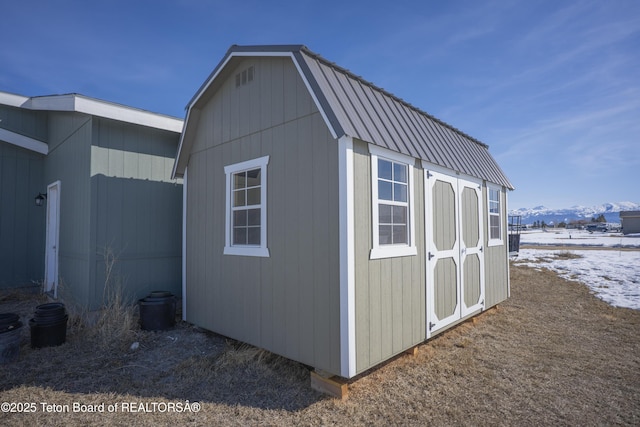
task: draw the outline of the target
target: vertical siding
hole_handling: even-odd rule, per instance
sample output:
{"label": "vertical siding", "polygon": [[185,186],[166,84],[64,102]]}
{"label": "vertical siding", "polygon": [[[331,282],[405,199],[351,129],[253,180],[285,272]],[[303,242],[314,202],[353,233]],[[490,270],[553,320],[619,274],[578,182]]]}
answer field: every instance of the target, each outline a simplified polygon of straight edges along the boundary
{"label": "vertical siding", "polygon": [[[338,190],[338,149],[290,59],[285,57],[240,60],[201,110],[201,116],[188,166],[189,173],[187,223],[187,320],[214,331],[333,373],[340,373]],[[223,255],[225,214],[225,166],[266,155],[270,156],[267,172],[268,246],[270,258],[261,258]],[[255,67],[254,81],[236,88],[234,75],[251,66]]]}
{"label": "vertical siding", "polygon": [[495,246],[487,246],[489,233],[488,224],[487,187],[483,185],[483,206],[485,218],[483,222],[485,240],[484,245],[485,249],[485,308],[491,307],[507,299],[508,295],[508,271],[509,265],[507,260],[508,252],[507,219],[507,213],[505,191],[504,186],[501,192],[502,229],[504,234],[503,245]]}
{"label": "vertical siding", "polygon": [[76,303],[86,306],[93,297],[93,291],[90,287],[89,264],[91,253],[89,245],[90,231],[91,195],[89,178],[91,134],[91,117],[75,113],[50,113],[48,121],[49,125],[48,131],[49,153],[46,160],[44,186],[58,180],[61,182],[60,197],[59,275],[60,279],[60,294]]}
{"label": "vertical siding", "polygon": [[92,306],[100,305],[104,293],[105,279],[104,251],[108,249],[117,256],[113,284],[121,283],[127,296],[133,299],[142,297],[154,290],[166,290],[180,295],[181,267],[182,185],[171,180],[171,170],[179,137],[174,133],[94,117],[92,126],[91,167],[91,191],[93,198],[91,220],[91,278],[95,291]]}
{"label": "vertical siding", "polygon": [[35,139],[42,141],[47,141],[47,112],[27,110],[19,108],[4,105],[0,105],[0,127],[9,131]]}
{"label": "vertical siding", "polygon": [[371,191],[370,158],[366,144],[360,141],[354,141],[355,225],[355,242],[356,356],[356,371],[359,373],[425,340],[425,295],[424,232],[424,204],[423,171],[419,167],[414,168],[414,209],[418,255],[414,256],[370,260],[369,256],[372,244],[371,211]]}
{"label": "vertical siding", "polygon": [[[31,285],[43,279],[44,255],[44,240],[45,208],[36,206],[33,199],[41,192],[47,191],[42,178],[43,156],[10,144],[0,141],[0,288],[18,286]],[[1,123],[3,127],[10,124],[6,115]]]}

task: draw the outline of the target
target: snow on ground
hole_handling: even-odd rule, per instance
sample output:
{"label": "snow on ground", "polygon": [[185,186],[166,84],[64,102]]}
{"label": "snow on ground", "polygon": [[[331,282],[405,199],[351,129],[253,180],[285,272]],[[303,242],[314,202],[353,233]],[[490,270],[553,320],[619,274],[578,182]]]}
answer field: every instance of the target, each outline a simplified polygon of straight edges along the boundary
{"label": "snow on ground", "polygon": [[[623,236],[619,233],[613,234],[568,230],[551,230],[544,232],[523,232],[521,236],[521,245],[539,246],[535,249],[521,249],[515,263],[538,268],[547,268],[558,273],[563,278],[582,282],[590,288],[597,297],[614,306],[640,310],[640,236]],[[549,250],[544,247],[551,245],[570,246],[562,250]],[[604,249],[591,249],[569,248],[571,246],[579,246],[600,247]],[[615,248],[635,248],[638,250],[621,250]]]}

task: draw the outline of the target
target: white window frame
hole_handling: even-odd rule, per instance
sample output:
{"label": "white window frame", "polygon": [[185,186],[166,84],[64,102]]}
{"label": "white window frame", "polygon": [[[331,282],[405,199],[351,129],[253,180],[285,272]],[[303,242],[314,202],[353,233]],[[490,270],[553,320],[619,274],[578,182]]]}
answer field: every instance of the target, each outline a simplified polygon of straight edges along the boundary
{"label": "white window frame", "polygon": [[[225,245],[223,253],[226,255],[234,255],[260,257],[270,257],[267,242],[267,168],[269,160],[269,156],[262,157],[226,166],[224,169],[226,177],[226,199],[225,222]],[[232,178],[234,174],[245,171],[251,170],[261,168],[261,194],[260,205],[261,213],[261,232],[260,245],[233,245],[232,240],[233,230],[232,221],[233,193],[232,188],[233,182]]]}
{"label": "white window frame", "polygon": [[[411,157],[400,153],[395,152],[370,144],[369,149],[371,165],[371,198],[372,220],[372,248],[370,252],[370,259],[376,259],[417,255],[417,250],[415,236],[415,228],[414,171],[414,164],[415,160]],[[378,198],[378,158],[407,165],[408,181],[407,195],[408,209],[408,244],[384,245],[379,245],[379,217],[378,206],[381,201]]]}
{"label": "white window frame", "polygon": [[[504,234],[505,232],[503,224],[503,211],[502,188],[499,186],[487,184],[487,231],[488,241],[487,246],[493,246],[504,245]],[[499,224],[500,238],[498,239],[492,238],[491,227],[491,218],[497,216],[498,216],[499,220]],[[497,214],[491,212],[491,192],[492,190],[497,192],[498,196],[498,201],[499,205]]]}

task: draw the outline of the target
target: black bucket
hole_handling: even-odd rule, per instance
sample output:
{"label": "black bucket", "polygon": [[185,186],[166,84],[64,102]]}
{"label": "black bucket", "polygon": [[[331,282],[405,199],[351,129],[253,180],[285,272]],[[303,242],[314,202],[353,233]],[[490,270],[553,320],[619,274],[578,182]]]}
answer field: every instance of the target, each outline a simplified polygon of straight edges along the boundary
{"label": "black bucket", "polygon": [[20,320],[18,315],[13,313],[0,313],[0,364],[3,364],[11,362],[17,359],[19,355],[20,343],[22,328],[23,324]]}
{"label": "black bucket", "polygon": [[175,325],[176,308],[177,302],[176,298],[172,293],[165,291],[153,291],[147,297],[143,298],[138,301],[140,310],[140,323],[143,330],[157,331],[169,329]]}
{"label": "black bucket", "polygon": [[66,333],[68,316],[65,310],[64,304],[60,303],[48,303],[37,306],[33,318],[29,320],[29,324],[31,333],[31,347],[38,348],[61,345],[66,342]]}

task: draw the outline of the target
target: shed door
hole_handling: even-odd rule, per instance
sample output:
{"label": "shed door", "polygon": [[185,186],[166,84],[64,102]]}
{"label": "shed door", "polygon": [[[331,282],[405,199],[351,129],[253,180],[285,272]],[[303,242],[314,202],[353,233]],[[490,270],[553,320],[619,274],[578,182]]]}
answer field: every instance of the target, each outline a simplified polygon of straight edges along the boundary
{"label": "shed door", "polygon": [[426,207],[427,275],[426,289],[427,301],[427,339],[433,334],[469,314],[483,307],[484,301],[484,263],[483,252],[481,187],[479,183],[432,171],[425,170],[425,203]]}

